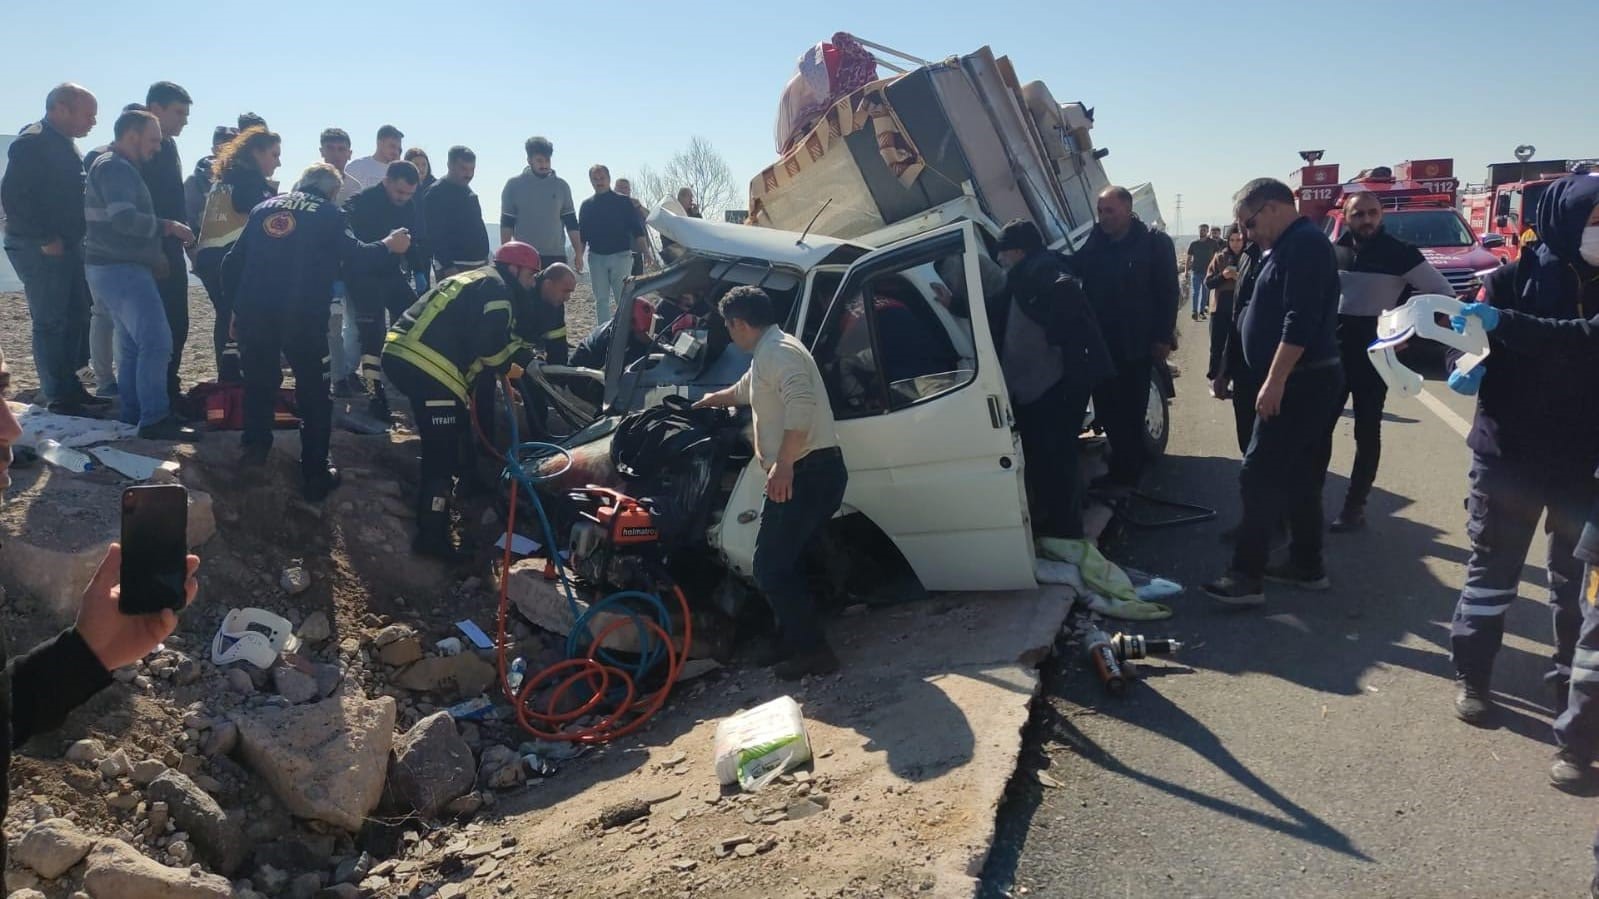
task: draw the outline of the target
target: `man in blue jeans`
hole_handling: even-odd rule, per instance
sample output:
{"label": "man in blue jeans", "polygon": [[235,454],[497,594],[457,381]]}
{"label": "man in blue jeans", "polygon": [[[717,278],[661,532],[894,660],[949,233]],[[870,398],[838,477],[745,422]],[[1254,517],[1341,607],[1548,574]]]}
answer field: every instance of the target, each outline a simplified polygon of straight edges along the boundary
{"label": "man in blue jeans", "polygon": [[1221,248],[1220,242],[1211,237],[1210,228],[1207,224],[1200,224],[1198,239],[1190,243],[1185,256],[1185,269],[1189,276],[1191,312],[1191,320],[1198,321],[1208,318],[1208,290],[1205,285],[1205,274],[1214,256]]}
{"label": "man in blue jeans", "polygon": [[89,170],[84,200],[86,277],[94,298],[108,308],[116,327],[122,421],[137,425],[140,438],[193,441],[200,435],[172,413],[167,381],[173,341],[157,282],[168,273],[168,260],[162,246],[163,238],[172,238],[187,246],[195,237],[184,223],[155,216],[153,201],[139,169],[161,149],[162,135],[158,119],[149,112],[136,109],[124,112],[115,122],[111,152],[99,156]]}
{"label": "man in blue jeans", "polygon": [[837,441],[829,399],[815,361],[800,341],[780,329],[770,297],[758,287],[742,286],[728,291],[718,304],[733,344],[753,356],[750,367],[735,385],[701,398],[695,408],[750,406],[753,414],[757,461],[767,470],[764,507],[754,557],[754,578],[773,609],[779,629],[779,649],[783,656],[773,672],[784,681],[835,672],[839,662],[827,644],[799,562],[808,542],[838,512],[849,478]]}
{"label": "man in blue jeans", "polygon": [[611,320],[614,304],[620,302],[626,278],[631,275],[634,259],[648,248],[644,228],[630,199],[611,190],[611,176],[607,166],[594,165],[588,173],[595,194],[581,204],[578,216],[579,230],[587,247],[596,307],[596,325]]}
{"label": "man in blue jeans", "polygon": [[0,185],[0,201],[5,221],[4,248],[24,287],[32,325],[32,346],[41,389],[36,401],[61,414],[80,415],[110,403],[90,395],[78,379],[77,370],[86,358],[91,300],[84,279],[82,245],[84,234],[84,174],[81,156],[73,140],[86,136],[97,122],[97,100],[86,88],[70,83],[57,86],[48,94],[45,118],[25,127],[9,147],[7,171]]}

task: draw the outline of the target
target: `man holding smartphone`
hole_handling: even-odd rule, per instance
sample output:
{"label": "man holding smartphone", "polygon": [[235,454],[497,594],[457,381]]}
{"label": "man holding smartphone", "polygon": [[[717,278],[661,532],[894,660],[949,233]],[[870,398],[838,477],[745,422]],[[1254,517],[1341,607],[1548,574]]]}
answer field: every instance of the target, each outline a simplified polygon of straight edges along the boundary
{"label": "man holding smartphone", "polygon": [[[8,805],[8,773],[12,749],[26,742],[32,735],[59,727],[66,715],[112,682],[110,672],[140,660],[170,635],[177,626],[177,613],[170,609],[147,615],[125,615],[119,612],[121,547],[112,543],[85,591],[75,625],[6,663],[4,641],[0,641],[0,662],[5,662],[0,689],[0,793],[0,818]],[[10,485],[11,446],[21,435],[20,425],[6,403],[0,401],[0,492]],[[195,576],[200,560],[196,555],[186,556],[183,605],[193,601],[198,589]],[[9,393],[10,376],[0,353],[0,400]],[[0,839],[0,867],[4,867],[4,841]]]}

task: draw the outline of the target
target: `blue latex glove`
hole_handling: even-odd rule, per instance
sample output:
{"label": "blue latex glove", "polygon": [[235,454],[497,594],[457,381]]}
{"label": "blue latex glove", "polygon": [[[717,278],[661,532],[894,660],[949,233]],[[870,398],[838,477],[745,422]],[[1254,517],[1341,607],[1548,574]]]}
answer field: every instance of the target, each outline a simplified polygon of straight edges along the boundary
{"label": "blue latex glove", "polygon": [[1473,316],[1479,319],[1487,332],[1492,332],[1499,325],[1501,318],[1500,311],[1491,305],[1484,303],[1472,303],[1464,306],[1460,313],[1451,317],[1451,324],[1458,333],[1464,334],[1467,326],[1467,316]]}
{"label": "blue latex glove", "polygon": [[1467,396],[1473,396],[1477,394],[1486,371],[1483,367],[1479,366],[1464,374],[1457,371],[1451,372],[1448,379],[1448,387],[1455,392]]}

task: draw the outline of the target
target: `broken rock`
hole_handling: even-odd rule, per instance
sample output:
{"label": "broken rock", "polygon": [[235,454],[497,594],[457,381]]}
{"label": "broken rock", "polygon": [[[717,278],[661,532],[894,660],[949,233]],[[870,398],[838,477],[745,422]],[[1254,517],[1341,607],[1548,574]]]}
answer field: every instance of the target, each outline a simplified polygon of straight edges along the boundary
{"label": "broken rock", "polygon": [[609,806],[601,811],[597,819],[600,826],[604,828],[611,828],[623,826],[646,816],[651,812],[649,803],[641,799],[635,798]]}
{"label": "broken rock", "polygon": [[172,818],[217,870],[226,875],[232,875],[241,865],[248,851],[242,825],[228,816],[217,802],[188,777],[176,771],[168,771],[152,781],[146,792],[151,801],[166,803]]}
{"label": "broken rock", "polygon": [[49,880],[59,877],[85,857],[94,845],[94,839],[78,830],[70,821],[60,818],[52,818],[35,824],[24,833],[13,853],[14,859]]}
{"label": "broken rock", "polygon": [[274,685],[278,693],[293,704],[305,703],[318,698],[320,693],[317,681],[313,676],[286,665],[273,668]]}
{"label": "broken rock", "polygon": [[447,804],[461,796],[473,787],[476,775],[472,752],[460,735],[449,713],[441,711],[424,718],[396,740],[389,780],[397,797],[425,817],[436,817]]}
{"label": "broken rock", "polygon": [[372,701],[346,691],[337,698],[309,705],[232,715],[240,730],[240,748],[244,761],[265,779],[290,812],[299,816],[319,820],[355,833],[382,797],[397,711],[394,699],[386,696]]}
{"label": "broken rock", "polygon": [[89,854],[83,886],[94,899],[230,899],[233,893],[232,885],[224,878],[186,868],[170,868],[145,857],[128,845],[118,840],[101,840]]}
{"label": "broken rock", "polygon": [[105,746],[98,740],[92,739],[83,739],[75,742],[66,750],[65,757],[67,761],[82,765],[96,765],[106,754]]}
{"label": "broken rock", "polygon": [[499,678],[496,668],[473,653],[462,653],[454,656],[443,656],[421,659],[403,670],[394,679],[394,684],[404,689],[419,692],[436,692],[455,699],[468,698],[482,693]]}
{"label": "broken rock", "polygon": [[501,745],[494,745],[483,750],[478,769],[478,782],[480,786],[491,789],[509,789],[522,783],[526,777],[521,758],[514,749]]}
{"label": "broken rock", "polygon": [[326,612],[318,610],[310,614],[301,625],[298,631],[298,636],[307,643],[320,643],[330,638],[332,633],[330,621]]}
{"label": "broken rock", "polygon": [[236,748],[238,741],[238,726],[232,721],[224,720],[211,729],[206,737],[202,747],[205,756],[210,757],[229,754]]}
{"label": "broken rock", "polygon": [[384,664],[397,667],[410,664],[422,658],[423,653],[421,643],[414,630],[407,625],[395,624],[384,628],[374,638],[374,644],[377,648],[379,660]]}

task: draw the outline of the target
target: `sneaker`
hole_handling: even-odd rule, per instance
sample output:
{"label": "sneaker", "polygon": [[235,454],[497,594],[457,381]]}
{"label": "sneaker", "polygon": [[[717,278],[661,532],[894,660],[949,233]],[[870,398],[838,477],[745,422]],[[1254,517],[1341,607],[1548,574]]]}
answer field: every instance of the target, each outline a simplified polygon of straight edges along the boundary
{"label": "sneaker", "polygon": [[1265,598],[1263,585],[1261,579],[1230,572],[1201,588],[1207,595],[1224,604],[1239,606],[1256,606],[1264,604]]}
{"label": "sneaker", "polygon": [[202,433],[196,429],[186,425],[175,417],[169,417],[155,424],[138,428],[138,436],[143,439],[160,440],[191,443],[199,441],[202,437]]}
{"label": "sneaker", "polygon": [[1268,566],[1265,573],[1265,579],[1270,582],[1283,584],[1310,591],[1324,591],[1331,588],[1331,582],[1323,569],[1310,569],[1288,563]]}
{"label": "sneaker", "polygon": [[1476,726],[1486,726],[1491,720],[1496,707],[1487,688],[1474,684],[1466,679],[1457,677],[1457,690],[1454,703],[1456,717],[1466,723]]}
{"label": "sneaker", "polygon": [[1554,755],[1549,771],[1549,777],[1551,785],[1564,792],[1576,794],[1586,794],[1594,785],[1593,771],[1588,761],[1580,758],[1567,749],[1561,749]]}
{"label": "sneaker", "polygon": [[1363,506],[1356,506],[1346,505],[1340,513],[1332,522],[1329,528],[1330,533],[1348,533],[1365,529],[1366,521]]}
{"label": "sneaker", "polygon": [[342,484],[342,476],[337,468],[329,466],[324,476],[309,478],[304,485],[302,491],[303,497],[309,502],[315,503],[324,501],[330,493]]}
{"label": "sneaker", "polygon": [[74,399],[85,406],[98,407],[110,406],[119,396],[119,388],[114,384],[106,388],[101,388],[92,393],[85,390]]}
{"label": "sneaker", "polygon": [[823,676],[836,672],[841,664],[831,649],[825,643],[812,650],[799,653],[773,666],[774,675],[779,679],[787,681],[796,681],[808,675]]}

